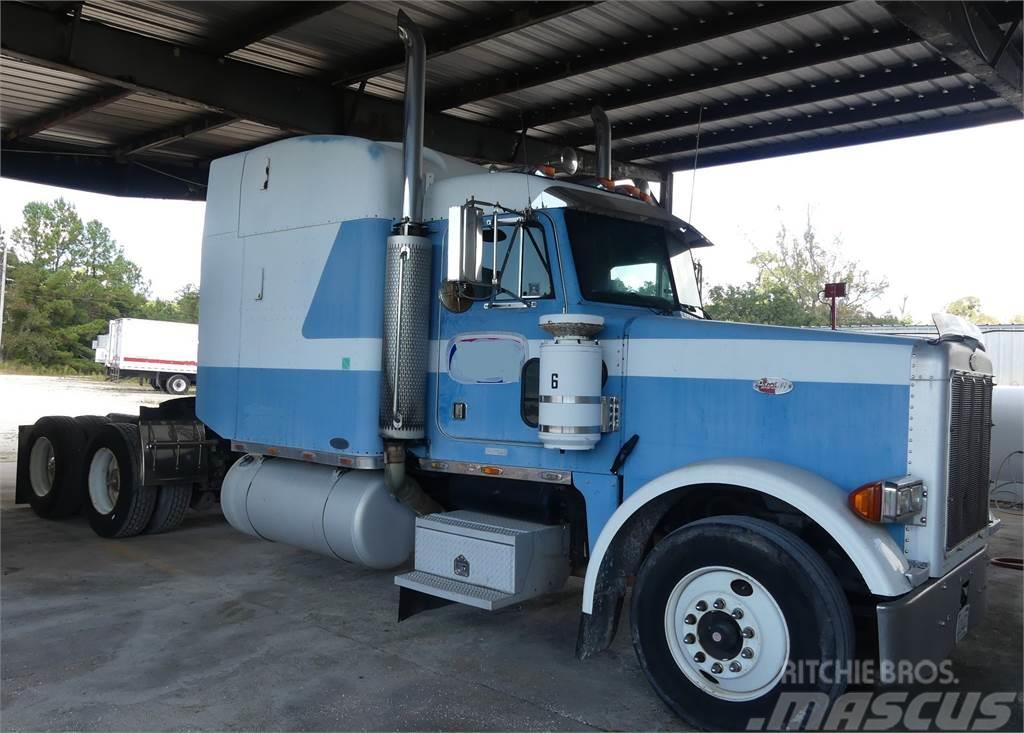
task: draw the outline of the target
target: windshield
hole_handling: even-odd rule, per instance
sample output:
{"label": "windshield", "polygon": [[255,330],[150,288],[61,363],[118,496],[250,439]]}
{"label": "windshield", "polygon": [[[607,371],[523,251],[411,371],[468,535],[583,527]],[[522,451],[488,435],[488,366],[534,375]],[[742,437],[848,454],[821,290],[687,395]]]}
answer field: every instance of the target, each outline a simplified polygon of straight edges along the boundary
{"label": "windshield", "polygon": [[[683,262],[691,265],[689,252],[680,252],[670,262],[668,238],[673,236],[664,227],[590,213],[572,209],[565,209],[565,218],[582,295],[588,300],[653,308],[661,311],[680,310],[680,302],[689,306],[697,305],[696,281],[691,266],[688,272],[682,266]],[[678,250],[682,243],[674,243],[673,250]],[[683,285],[683,291],[677,291],[677,285]]]}

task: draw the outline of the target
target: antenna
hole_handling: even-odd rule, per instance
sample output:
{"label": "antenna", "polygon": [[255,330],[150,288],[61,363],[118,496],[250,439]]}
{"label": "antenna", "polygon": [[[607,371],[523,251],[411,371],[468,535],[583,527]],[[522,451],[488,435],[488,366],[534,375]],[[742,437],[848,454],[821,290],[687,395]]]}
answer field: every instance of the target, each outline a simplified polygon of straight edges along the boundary
{"label": "antenna", "polygon": [[692,222],[692,217],[695,189],[695,184],[698,161],[700,145],[700,139],[702,122],[703,104],[698,107],[698,116],[695,145],[691,184],[691,192],[687,219],[687,223]]}

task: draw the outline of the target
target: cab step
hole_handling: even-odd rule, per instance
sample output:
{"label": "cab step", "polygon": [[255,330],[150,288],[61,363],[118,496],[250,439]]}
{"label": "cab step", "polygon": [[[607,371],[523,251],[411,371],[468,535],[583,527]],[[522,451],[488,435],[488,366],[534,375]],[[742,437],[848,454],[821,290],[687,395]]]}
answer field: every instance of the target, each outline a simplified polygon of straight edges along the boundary
{"label": "cab step", "polygon": [[415,533],[415,570],[395,577],[395,583],[401,588],[400,613],[401,618],[440,604],[416,598],[425,596],[488,610],[495,610],[559,589],[569,576],[569,533],[567,525],[546,525],[505,517],[464,510],[417,517]]}

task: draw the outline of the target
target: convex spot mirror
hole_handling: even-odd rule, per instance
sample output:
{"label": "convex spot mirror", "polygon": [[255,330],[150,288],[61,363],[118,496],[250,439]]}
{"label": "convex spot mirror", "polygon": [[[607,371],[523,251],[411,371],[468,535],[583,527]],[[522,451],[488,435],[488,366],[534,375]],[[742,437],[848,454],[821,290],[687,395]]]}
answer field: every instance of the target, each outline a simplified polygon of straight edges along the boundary
{"label": "convex spot mirror", "polygon": [[453,206],[449,208],[446,282],[486,285],[482,280],[483,258],[483,210],[470,203],[460,206]]}

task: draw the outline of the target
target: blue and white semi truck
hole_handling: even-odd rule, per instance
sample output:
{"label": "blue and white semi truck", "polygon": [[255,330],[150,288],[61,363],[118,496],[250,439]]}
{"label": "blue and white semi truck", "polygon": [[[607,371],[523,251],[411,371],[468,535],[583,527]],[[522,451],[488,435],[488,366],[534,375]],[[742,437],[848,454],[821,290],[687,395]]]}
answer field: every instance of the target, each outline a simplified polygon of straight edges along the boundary
{"label": "blue and white semi truck", "polygon": [[168,504],[218,489],[225,517],[240,531],[383,570],[395,568],[400,620],[453,601],[491,611],[561,588],[572,575],[583,579],[577,653],[583,659],[609,646],[628,596],[630,633],[642,668],[659,696],[682,718],[700,727],[735,729],[768,712],[785,689],[841,694],[845,681],[787,677],[793,663],[829,661],[838,668],[866,655],[887,662],[944,657],[985,614],[986,540],[995,529],[987,496],[992,368],[974,331],[949,327],[933,340],[716,322],[703,317],[690,252],[709,243],[696,229],[648,200],[612,190],[607,128],[598,135],[598,176],[589,178],[491,170],[422,148],[424,49],[418,29],[402,15],[398,29],[407,51],[406,135],[402,145],[334,135],[293,138],[220,159],[211,166],[203,243],[198,396],[145,412],[135,425],[114,420],[71,437],[69,425],[24,428],[19,491],[39,505],[64,470],[55,448],[82,461],[80,500],[98,532],[119,537],[170,524]]}

